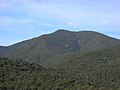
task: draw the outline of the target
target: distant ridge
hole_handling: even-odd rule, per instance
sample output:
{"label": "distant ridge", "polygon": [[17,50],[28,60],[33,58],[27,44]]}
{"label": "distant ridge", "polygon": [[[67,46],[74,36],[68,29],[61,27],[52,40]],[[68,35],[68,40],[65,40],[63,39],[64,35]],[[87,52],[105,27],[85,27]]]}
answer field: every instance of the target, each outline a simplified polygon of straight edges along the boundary
{"label": "distant ridge", "polygon": [[97,32],[91,31],[83,31],[75,32],[62,29],[59,29],[53,33],[44,35],[28,40],[22,42],[6,47],[0,47],[0,52],[1,56],[17,58],[20,58],[28,60],[34,62],[41,63],[41,64],[45,62],[46,63],[50,58],[61,54],[77,52],[84,52],[93,51],[101,49],[110,48],[115,46],[120,45],[120,40],[106,36],[106,35]]}

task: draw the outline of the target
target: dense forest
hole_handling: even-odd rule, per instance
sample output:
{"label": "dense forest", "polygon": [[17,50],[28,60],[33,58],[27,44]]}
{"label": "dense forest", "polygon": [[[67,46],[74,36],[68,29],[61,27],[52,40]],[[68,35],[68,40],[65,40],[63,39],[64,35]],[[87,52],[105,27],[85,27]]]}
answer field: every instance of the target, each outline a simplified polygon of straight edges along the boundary
{"label": "dense forest", "polygon": [[102,88],[100,88],[98,89],[97,87],[87,84],[86,85],[82,83],[79,79],[80,78],[76,78],[71,75],[69,75],[62,73],[62,72],[51,69],[46,69],[37,64],[31,63],[26,62],[18,59],[16,60],[11,60],[7,58],[0,57],[0,90],[102,90]]}
{"label": "dense forest", "polygon": [[[88,83],[88,84],[102,87],[110,88],[114,90],[115,89],[119,87],[120,87],[120,46],[116,46],[118,47],[114,47],[109,49],[98,50],[93,52],[74,54],[66,55],[63,57],[62,56],[63,61],[62,63],[53,67],[54,68],[60,69],[61,70],[65,72],[73,75],[77,77],[81,78],[81,79],[85,84]],[[62,58],[58,59],[61,60],[61,59]],[[51,65],[50,67],[52,67]]]}

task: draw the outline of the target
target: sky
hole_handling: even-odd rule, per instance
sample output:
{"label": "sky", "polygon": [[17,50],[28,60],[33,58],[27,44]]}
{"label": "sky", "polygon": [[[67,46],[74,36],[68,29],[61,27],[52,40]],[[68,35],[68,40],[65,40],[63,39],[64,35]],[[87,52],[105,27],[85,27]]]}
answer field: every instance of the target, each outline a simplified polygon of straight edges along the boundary
{"label": "sky", "polygon": [[11,45],[18,42],[42,35],[43,34],[47,34],[55,31],[59,29],[65,29],[73,31],[82,31],[80,30],[95,31],[100,32],[112,37],[120,39],[120,0],[0,0],[0,46],[6,46]]}

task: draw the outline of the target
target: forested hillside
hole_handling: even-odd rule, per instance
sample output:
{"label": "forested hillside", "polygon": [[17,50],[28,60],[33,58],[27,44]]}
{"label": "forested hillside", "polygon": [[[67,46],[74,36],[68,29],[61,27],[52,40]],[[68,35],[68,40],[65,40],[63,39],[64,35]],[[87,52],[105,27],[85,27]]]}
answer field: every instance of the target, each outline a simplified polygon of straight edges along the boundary
{"label": "forested hillside", "polygon": [[0,60],[0,83],[1,81],[0,88],[3,90],[9,89],[16,90],[42,90],[119,90],[120,86],[120,46],[119,46],[109,49],[97,50],[97,51],[85,53],[73,53],[62,56],[62,58],[57,58],[56,56],[56,61],[58,60],[64,59],[61,61],[63,62],[56,65],[54,63],[53,67],[52,65],[45,66],[48,68],[43,67],[38,64],[32,63],[21,60],[22,59],[10,60],[11,59],[1,57]]}
{"label": "forested hillside", "polygon": [[56,68],[73,75],[77,77],[80,77],[81,79],[84,83],[88,83],[93,85],[102,87],[113,88],[113,90],[116,88],[120,87],[120,46],[119,46],[109,49],[97,50],[97,51],[85,53],[73,54],[62,56],[62,58],[58,58],[58,61],[62,61],[61,64],[59,64],[55,66],[51,65],[50,67]]}
{"label": "forested hillside", "polygon": [[[7,58],[0,57],[0,90],[98,90],[98,89],[97,87],[87,84],[86,85],[82,83],[79,79],[80,78],[76,78],[70,75],[68,75],[59,71],[58,71],[51,69],[46,69],[38,65],[33,63],[29,63],[18,59],[16,60],[11,60]],[[103,90],[101,89],[99,89],[99,90]]]}

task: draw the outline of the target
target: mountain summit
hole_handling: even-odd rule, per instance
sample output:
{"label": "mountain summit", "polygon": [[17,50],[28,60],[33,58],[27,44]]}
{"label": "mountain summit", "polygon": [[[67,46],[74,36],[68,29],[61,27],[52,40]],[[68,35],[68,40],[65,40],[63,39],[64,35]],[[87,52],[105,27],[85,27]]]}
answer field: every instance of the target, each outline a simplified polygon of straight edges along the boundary
{"label": "mountain summit", "polygon": [[0,54],[2,54],[2,56],[12,57],[17,58],[21,58],[29,60],[36,62],[42,63],[46,62],[49,58],[62,54],[68,53],[79,52],[83,52],[94,51],[96,50],[108,48],[119,45],[120,44],[120,40],[112,38],[100,33],[92,31],[83,31],[75,32],[61,29],[53,33],[45,35],[40,36],[32,39],[15,44],[7,47],[0,47]]}
{"label": "mountain summit", "polygon": [[[38,89],[44,90],[48,89],[57,90],[107,90],[120,90],[120,71],[120,40],[106,36],[106,35],[97,32],[91,31],[84,31],[74,32],[62,29],[57,31],[50,34],[43,35],[35,38],[18,43],[7,47],[0,46],[0,69],[3,74],[1,74],[2,78],[1,76],[2,83],[0,83],[0,89],[2,86],[2,90],[9,89],[14,89],[14,88],[18,90],[22,88],[22,89],[27,87],[29,90],[29,86],[31,86],[30,89],[34,90],[40,88]],[[22,76],[23,78],[20,77]]]}

